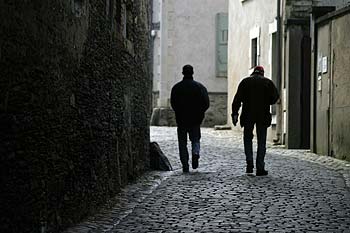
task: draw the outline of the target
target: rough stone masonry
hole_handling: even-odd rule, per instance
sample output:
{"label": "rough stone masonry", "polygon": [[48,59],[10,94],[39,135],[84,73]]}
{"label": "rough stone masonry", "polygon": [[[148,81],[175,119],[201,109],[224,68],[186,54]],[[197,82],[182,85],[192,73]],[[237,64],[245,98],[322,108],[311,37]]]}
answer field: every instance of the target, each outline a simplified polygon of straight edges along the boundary
{"label": "rough stone masonry", "polygon": [[150,10],[149,1],[95,0],[52,0],[48,1],[36,0],[1,0],[0,5],[0,171],[1,175],[0,208],[0,232],[57,232],[95,212],[101,203],[105,203],[124,185],[147,169],[149,144],[149,126],[151,95],[151,82],[149,58],[149,46],[150,42],[149,29]]}

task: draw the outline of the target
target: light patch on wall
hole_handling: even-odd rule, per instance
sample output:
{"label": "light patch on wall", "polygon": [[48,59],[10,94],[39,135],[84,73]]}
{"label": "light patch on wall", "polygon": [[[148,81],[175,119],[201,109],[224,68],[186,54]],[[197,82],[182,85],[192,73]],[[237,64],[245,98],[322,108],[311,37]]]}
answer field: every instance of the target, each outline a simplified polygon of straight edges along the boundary
{"label": "light patch on wall", "polygon": [[327,56],[326,56],[322,58],[322,73],[327,73],[328,71],[328,60]]}
{"label": "light patch on wall", "polygon": [[322,90],[322,76],[320,75],[318,75],[317,88],[317,89],[320,93]]}

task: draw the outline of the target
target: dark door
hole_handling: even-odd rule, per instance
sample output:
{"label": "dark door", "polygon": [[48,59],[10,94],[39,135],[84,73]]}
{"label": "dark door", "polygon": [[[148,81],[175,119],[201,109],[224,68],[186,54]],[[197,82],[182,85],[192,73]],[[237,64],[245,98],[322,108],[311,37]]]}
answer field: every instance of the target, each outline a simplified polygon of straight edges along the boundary
{"label": "dark door", "polygon": [[310,87],[311,69],[310,71],[311,63],[311,38],[308,36],[304,36],[302,40],[301,49],[302,56],[301,57],[301,73],[302,71],[301,78],[301,95],[300,99],[301,103],[301,112],[300,110],[301,118],[301,148],[310,148]]}

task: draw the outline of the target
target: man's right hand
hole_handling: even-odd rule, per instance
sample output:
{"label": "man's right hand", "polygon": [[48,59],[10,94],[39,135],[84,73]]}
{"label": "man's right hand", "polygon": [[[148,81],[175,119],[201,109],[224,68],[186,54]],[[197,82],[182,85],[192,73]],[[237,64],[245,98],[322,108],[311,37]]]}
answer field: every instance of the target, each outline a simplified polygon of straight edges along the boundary
{"label": "man's right hand", "polygon": [[235,127],[238,121],[238,115],[232,115],[234,114],[231,115],[233,124]]}

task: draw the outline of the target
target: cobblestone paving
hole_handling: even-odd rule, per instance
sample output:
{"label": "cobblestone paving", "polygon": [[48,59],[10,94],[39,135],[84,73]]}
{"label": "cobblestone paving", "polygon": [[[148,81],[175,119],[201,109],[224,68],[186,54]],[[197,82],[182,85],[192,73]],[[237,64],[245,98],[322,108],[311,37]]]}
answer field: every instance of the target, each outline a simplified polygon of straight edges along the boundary
{"label": "cobblestone paving", "polygon": [[187,174],[183,174],[179,163],[176,133],[176,128],[151,127],[151,140],[157,141],[172,164],[175,171],[163,173],[148,173],[135,184],[127,187],[117,198],[119,202],[113,209],[100,214],[94,218],[71,229],[67,232],[217,232],[350,232],[350,189],[349,183],[350,163],[312,154],[304,150],[286,150],[282,148],[269,146],[265,161],[269,175],[265,177],[248,176],[244,174],[245,168],[245,161],[241,134],[230,131],[215,131],[211,129],[202,129],[200,168]]}

